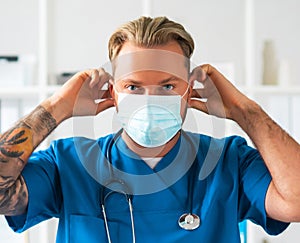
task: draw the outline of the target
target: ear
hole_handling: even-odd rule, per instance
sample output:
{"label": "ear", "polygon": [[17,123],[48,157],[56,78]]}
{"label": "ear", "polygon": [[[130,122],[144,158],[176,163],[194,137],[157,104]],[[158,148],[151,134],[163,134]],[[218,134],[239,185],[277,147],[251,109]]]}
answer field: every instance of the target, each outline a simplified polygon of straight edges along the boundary
{"label": "ear", "polygon": [[117,99],[114,87],[114,83],[113,82],[109,82],[108,85],[108,89],[111,96],[114,101],[114,105],[116,106],[117,102],[116,97]]}
{"label": "ear", "polygon": [[189,83],[188,94],[187,101],[189,105],[190,103],[190,101],[192,97],[194,85],[194,80],[188,82],[191,82]]}

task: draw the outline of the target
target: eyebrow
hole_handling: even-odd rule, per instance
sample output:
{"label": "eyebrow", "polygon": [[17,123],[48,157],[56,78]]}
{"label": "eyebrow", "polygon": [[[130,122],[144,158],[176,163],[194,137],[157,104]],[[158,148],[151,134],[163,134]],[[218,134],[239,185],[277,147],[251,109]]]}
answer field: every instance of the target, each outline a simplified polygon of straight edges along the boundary
{"label": "eyebrow", "polygon": [[[178,79],[178,78],[174,76],[172,76],[168,78],[163,80],[159,81],[159,84],[165,84],[171,81],[179,80]],[[130,79],[124,79],[120,81],[123,82],[129,82],[135,85],[139,85],[144,82],[136,80]]]}
{"label": "eyebrow", "polygon": [[164,84],[169,82],[172,81],[178,80],[178,78],[174,76],[171,76],[171,77],[164,80],[160,81],[160,84]]}

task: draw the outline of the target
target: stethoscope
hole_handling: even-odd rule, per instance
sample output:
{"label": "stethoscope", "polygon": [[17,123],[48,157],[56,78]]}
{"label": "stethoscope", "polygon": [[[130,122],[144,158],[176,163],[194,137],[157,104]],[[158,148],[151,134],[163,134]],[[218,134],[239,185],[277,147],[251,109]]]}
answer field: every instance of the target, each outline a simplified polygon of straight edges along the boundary
{"label": "stethoscope", "polygon": [[111,179],[103,186],[107,187],[111,185],[112,184],[117,184],[120,189],[113,191],[108,192],[104,197],[104,189],[102,188],[100,197],[101,205],[104,221],[108,242],[111,243],[110,231],[109,230],[107,216],[105,206],[105,202],[109,196],[113,194],[114,193],[119,193],[124,195],[128,204],[129,208],[131,225],[132,233],[132,238],[133,238],[132,242],[135,243],[135,230],[133,213],[132,198],[132,194],[130,194],[128,186],[127,186],[123,180],[115,179]]}
{"label": "stethoscope", "polygon": [[[111,243],[111,239],[110,234],[105,206],[105,202],[109,196],[115,193],[119,193],[124,195],[128,204],[130,214],[130,218],[132,235],[132,242],[135,243],[136,239],[135,233],[134,218],[133,214],[132,197],[133,197],[127,184],[122,180],[114,178],[111,178],[101,187],[100,202],[104,220],[105,228],[107,236],[108,242]],[[193,213],[193,183],[191,183],[195,181],[197,174],[196,168],[192,168],[198,163],[194,163],[190,169],[192,174],[191,178],[188,184],[188,204],[189,212],[181,215],[178,220],[178,225],[183,229],[188,231],[197,229],[200,225],[200,217],[196,214]],[[114,142],[120,137],[123,130],[121,128],[114,136],[109,143],[106,152],[106,157],[109,163],[111,160],[111,150]],[[105,196],[104,194],[104,187],[108,187],[113,184],[118,185],[118,189],[109,191]],[[113,168],[110,162],[109,170],[109,174],[113,176]],[[190,138],[186,135],[184,131],[181,132],[191,143]]]}

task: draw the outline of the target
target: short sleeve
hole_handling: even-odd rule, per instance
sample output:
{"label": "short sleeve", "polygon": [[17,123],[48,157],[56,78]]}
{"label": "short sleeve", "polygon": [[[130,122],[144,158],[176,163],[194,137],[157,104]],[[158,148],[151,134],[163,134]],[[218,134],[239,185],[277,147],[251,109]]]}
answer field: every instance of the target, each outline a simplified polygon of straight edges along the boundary
{"label": "short sleeve", "polygon": [[45,220],[58,215],[60,211],[61,199],[61,193],[59,175],[55,161],[55,157],[52,146],[50,148],[44,151],[40,151],[32,154],[32,155],[29,159],[27,164],[22,172],[22,176],[23,176],[28,189],[28,195],[29,199],[27,211],[25,214],[17,216],[6,216],[6,219],[10,227],[16,232],[22,232],[31,227]]}
{"label": "short sleeve", "polygon": [[247,145],[245,139],[240,138],[236,141],[238,148],[238,152],[240,164],[239,167],[240,171],[239,199],[239,210],[240,220],[248,219],[256,224],[261,225],[268,234],[272,235],[276,235],[280,233],[286,229],[289,224],[272,219],[268,217],[266,212],[265,205],[265,200],[267,191],[269,186],[272,179],[270,174],[267,168],[258,151],[248,146]]}

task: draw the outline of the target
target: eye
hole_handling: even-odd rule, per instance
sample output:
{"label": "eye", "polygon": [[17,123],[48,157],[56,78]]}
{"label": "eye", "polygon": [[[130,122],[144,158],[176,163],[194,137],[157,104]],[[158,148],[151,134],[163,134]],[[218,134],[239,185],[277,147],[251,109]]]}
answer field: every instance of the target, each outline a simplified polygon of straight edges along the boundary
{"label": "eye", "polygon": [[130,91],[134,91],[138,89],[139,88],[135,85],[128,85],[126,88]]}
{"label": "eye", "polygon": [[174,88],[174,86],[170,84],[165,85],[163,86],[164,90],[168,90],[167,91],[175,89]]}

